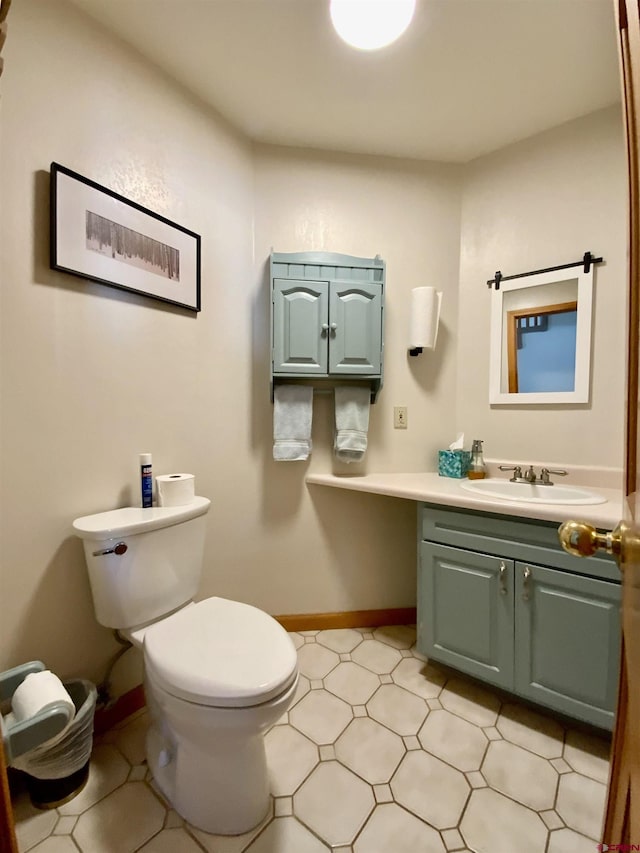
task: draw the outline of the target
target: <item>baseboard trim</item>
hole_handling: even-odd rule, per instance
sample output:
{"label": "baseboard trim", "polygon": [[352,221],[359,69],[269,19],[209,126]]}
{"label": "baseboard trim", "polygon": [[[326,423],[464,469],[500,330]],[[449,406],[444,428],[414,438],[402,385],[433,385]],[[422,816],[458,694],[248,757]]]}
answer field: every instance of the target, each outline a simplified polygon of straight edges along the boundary
{"label": "baseboard trim", "polygon": [[145,698],[143,685],[138,685],[119,697],[112,706],[105,708],[97,708],[95,713],[94,724],[94,734],[99,735],[107,731],[127,718],[132,714],[144,707],[146,703]]}
{"label": "baseboard trim", "polygon": [[404,625],[416,623],[416,607],[410,608],[401,608],[339,612],[279,615],[273,617],[288,631],[319,630],[365,627],[378,627],[386,625]]}

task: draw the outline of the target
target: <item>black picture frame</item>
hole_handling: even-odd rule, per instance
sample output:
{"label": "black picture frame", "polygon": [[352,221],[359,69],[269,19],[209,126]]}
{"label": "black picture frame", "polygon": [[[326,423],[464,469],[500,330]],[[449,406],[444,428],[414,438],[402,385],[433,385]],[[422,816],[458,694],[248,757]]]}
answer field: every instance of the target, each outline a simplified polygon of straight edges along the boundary
{"label": "black picture frame", "polygon": [[201,311],[201,239],[199,235],[172,221],[53,161],[50,176],[50,267],[103,284],[143,295],[196,312]]}

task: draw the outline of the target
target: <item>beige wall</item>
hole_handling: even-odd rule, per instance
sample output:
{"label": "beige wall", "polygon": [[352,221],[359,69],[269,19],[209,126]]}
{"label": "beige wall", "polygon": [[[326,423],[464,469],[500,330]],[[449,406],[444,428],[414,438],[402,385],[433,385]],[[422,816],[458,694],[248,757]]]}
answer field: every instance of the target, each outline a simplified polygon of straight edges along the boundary
{"label": "beige wall", "polygon": [[[246,509],[242,491],[225,494],[232,459],[239,458],[239,483],[250,467],[251,437],[250,409],[252,272],[251,258],[252,180],[251,150],[245,141],[176,85],[94,27],[86,17],[59,1],[14,3],[1,88],[2,377],[2,563],[0,609],[0,668],[38,657],[62,675],[83,674],[97,679],[114,644],[109,631],[95,623],[80,541],[70,535],[74,517],[131,502],[137,452],[153,451],[156,473],[185,469],[197,473],[200,490],[213,499],[207,570],[214,571],[215,537],[221,533],[215,510],[228,503],[240,514]],[[48,171],[53,159],[203,235],[202,278],[204,312],[197,315],[48,269]]]}
{"label": "beige wall", "polygon": [[[370,470],[422,470],[432,466],[435,450],[454,429],[455,328],[460,196],[459,169],[381,158],[364,158],[257,145],[254,149],[254,298],[250,319],[251,376],[247,378],[251,399],[245,415],[251,422],[250,446],[237,445],[238,453],[220,471],[230,491],[216,508],[216,539],[214,565],[203,581],[202,596],[219,592],[240,597],[275,614],[335,611],[412,606],[416,595],[415,504],[409,502],[304,486],[304,474],[312,469],[360,473]],[[269,302],[268,261],[271,251],[329,250],[365,256],[380,254],[387,263],[385,350],[385,385],[370,413],[369,446],[364,463],[350,466],[333,461],[333,404],[331,396],[317,396],[313,404],[313,454],[307,463],[275,463],[272,458],[272,406],[269,400]],[[410,360],[407,354],[407,296],[411,287],[424,283],[424,275],[440,283],[446,294],[442,349],[430,358]],[[393,431],[393,405],[408,405],[410,429]],[[237,379],[232,374],[222,380],[233,396]]]}
{"label": "beige wall", "polygon": [[[332,445],[333,402],[319,396],[315,402],[314,421],[316,444],[310,464],[311,469],[344,472],[432,470],[437,460],[437,450],[452,439],[454,427],[455,368],[461,167],[397,159],[344,155],[269,146],[255,146],[255,255],[259,270],[271,251],[339,251],[362,256],[380,255],[386,262],[384,387],[370,413],[369,448],[362,465],[338,464],[327,451]],[[412,358],[408,354],[410,289],[429,284],[443,291],[443,304],[437,349]],[[408,406],[408,430],[393,429],[393,406]]]}
{"label": "beige wall", "polygon": [[[0,615],[0,669],[37,657],[61,675],[100,678],[115,642],[95,621],[80,542],[69,534],[72,518],[136,500],[135,462],[140,451],[152,451],[155,472],[194,471],[200,493],[212,498],[202,595],[233,596],[279,614],[409,606],[415,602],[415,507],[412,502],[304,486],[307,470],[433,470],[436,450],[463,428],[468,438],[483,437],[489,456],[532,454],[557,461],[619,462],[622,384],[615,371],[622,358],[624,266],[624,165],[617,112],[604,113],[462,167],[259,146],[252,147],[217,116],[62,0],[23,0],[13,6],[1,92],[0,180],[2,425]],[[277,251],[324,250],[382,256],[387,262],[385,386],[371,412],[369,452],[363,465],[336,467],[331,455],[333,410],[330,397],[316,399],[311,462],[278,465],[271,460],[271,406],[268,396],[268,286],[264,267],[272,247]],[[488,408],[488,292],[483,282],[499,267],[505,272],[571,259],[586,248],[606,256],[597,280],[593,407],[586,410],[528,412]],[[196,316],[151,300],[52,271],[48,268],[48,169],[53,159],[202,234],[202,312]],[[445,293],[437,351],[411,360],[406,353],[410,288],[433,284]],[[393,405],[408,406],[409,430],[392,430]]]}
{"label": "beige wall", "polygon": [[[435,449],[452,434],[454,423],[455,334],[460,188],[456,169],[395,161],[252,148],[220,119],[62,0],[25,0],[12,8],[2,92],[0,190],[2,201],[2,549],[0,621],[0,669],[37,657],[61,675],[82,674],[98,680],[116,643],[94,618],[81,545],[69,532],[72,518],[136,501],[135,461],[140,450],[153,452],[155,474],[183,469],[196,473],[198,491],[212,499],[201,597],[217,593],[251,602],[274,614],[410,606],[415,602],[415,506],[410,502],[305,487],[306,464],[275,464],[271,457],[271,406],[268,393],[268,290],[263,268],[270,250],[328,249],[358,254],[380,253],[388,263],[386,386],[372,411],[370,451],[364,469],[432,468]],[[53,159],[203,235],[202,310],[199,316],[48,269],[48,169]],[[444,323],[437,353],[410,362],[406,356],[409,288],[431,282],[445,290]],[[326,398],[315,405],[313,467],[331,466],[332,407]],[[392,405],[409,406],[409,430],[392,431]]]}
{"label": "beige wall", "polygon": [[[487,457],[529,463],[533,461],[622,467],[624,412],[626,249],[626,180],[623,132],[619,108],[610,108],[565,125],[470,163],[465,174],[462,210],[457,365],[457,425],[470,438],[483,438]],[[485,284],[499,270],[506,275],[578,260],[587,249],[606,260],[595,272],[591,402],[586,406],[489,406],[489,339],[490,293]]]}

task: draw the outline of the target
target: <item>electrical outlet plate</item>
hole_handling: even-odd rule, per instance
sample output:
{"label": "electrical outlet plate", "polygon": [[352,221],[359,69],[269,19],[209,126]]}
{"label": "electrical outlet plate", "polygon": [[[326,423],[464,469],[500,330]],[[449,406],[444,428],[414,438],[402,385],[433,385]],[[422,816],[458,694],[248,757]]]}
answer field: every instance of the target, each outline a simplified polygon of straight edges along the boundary
{"label": "electrical outlet plate", "polygon": [[406,406],[395,406],[394,409],[394,429],[407,429],[408,410]]}

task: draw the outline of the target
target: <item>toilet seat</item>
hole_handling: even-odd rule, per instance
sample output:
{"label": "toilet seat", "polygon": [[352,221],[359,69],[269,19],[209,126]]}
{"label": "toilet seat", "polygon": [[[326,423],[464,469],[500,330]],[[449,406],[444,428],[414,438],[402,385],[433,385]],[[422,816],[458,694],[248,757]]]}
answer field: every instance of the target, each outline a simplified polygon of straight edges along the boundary
{"label": "toilet seat", "polygon": [[294,645],[283,627],[266,613],[250,605],[217,597],[213,597],[182,609],[146,629],[144,636],[144,652],[148,676],[160,687],[173,696],[198,704],[219,707],[248,707],[266,702],[283,692],[297,676],[297,657]]}

